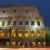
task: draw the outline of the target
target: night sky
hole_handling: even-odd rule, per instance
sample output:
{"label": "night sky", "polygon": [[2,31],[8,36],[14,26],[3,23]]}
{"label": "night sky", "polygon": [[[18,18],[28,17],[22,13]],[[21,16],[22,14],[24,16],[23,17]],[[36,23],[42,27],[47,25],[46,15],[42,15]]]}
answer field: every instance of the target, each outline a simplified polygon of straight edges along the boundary
{"label": "night sky", "polygon": [[37,6],[38,9],[40,14],[44,17],[44,22],[45,26],[50,27],[50,0],[0,0],[0,5],[7,5],[20,4],[31,4]]}

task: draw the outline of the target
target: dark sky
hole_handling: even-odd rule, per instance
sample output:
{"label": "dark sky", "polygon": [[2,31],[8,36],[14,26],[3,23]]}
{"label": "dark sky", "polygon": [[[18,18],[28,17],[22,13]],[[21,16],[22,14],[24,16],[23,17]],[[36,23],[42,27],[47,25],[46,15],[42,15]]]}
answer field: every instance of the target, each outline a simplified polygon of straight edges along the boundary
{"label": "dark sky", "polygon": [[6,5],[19,4],[31,4],[37,6],[38,9],[40,13],[44,18],[44,20],[45,26],[50,27],[50,0],[0,0],[0,5]]}

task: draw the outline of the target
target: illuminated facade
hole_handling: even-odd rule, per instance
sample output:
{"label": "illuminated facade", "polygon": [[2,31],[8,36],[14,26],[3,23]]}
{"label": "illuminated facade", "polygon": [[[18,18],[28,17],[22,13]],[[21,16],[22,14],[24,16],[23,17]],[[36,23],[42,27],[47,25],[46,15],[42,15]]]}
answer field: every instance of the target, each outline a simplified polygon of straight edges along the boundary
{"label": "illuminated facade", "polygon": [[45,41],[45,35],[46,33],[43,21],[43,17],[40,16],[36,7],[34,6],[27,5],[29,6],[25,5],[21,5],[23,6],[17,5],[15,6],[1,6],[0,9],[0,45],[1,43],[0,47],[45,47],[46,42]]}
{"label": "illuminated facade", "polygon": [[50,28],[46,27],[46,46],[49,47],[50,47]]}

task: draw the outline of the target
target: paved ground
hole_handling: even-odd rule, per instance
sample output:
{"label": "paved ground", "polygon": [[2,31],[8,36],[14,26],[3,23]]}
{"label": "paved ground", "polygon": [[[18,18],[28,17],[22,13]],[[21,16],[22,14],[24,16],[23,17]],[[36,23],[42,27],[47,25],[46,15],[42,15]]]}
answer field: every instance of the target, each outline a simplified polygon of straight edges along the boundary
{"label": "paved ground", "polygon": [[0,50],[50,50],[50,48],[0,48]]}

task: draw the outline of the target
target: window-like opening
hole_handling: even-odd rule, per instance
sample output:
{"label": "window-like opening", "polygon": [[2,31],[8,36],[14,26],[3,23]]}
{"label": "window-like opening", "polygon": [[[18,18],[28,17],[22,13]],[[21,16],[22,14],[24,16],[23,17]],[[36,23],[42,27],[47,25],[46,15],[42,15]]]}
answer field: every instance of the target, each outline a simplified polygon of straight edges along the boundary
{"label": "window-like opening", "polygon": [[31,21],[31,25],[34,25],[35,24],[34,21]]}
{"label": "window-like opening", "polygon": [[25,25],[29,25],[29,21],[25,21]]}
{"label": "window-like opening", "polygon": [[8,25],[12,24],[11,23],[11,21],[8,21]]}
{"label": "window-like opening", "polygon": [[23,25],[23,21],[19,21],[19,25]]}
{"label": "window-like opening", "polygon": [[28,37],[29,35],[29,31],[25,31],[25,37]]}
{"label": "window-like opening", "polygon": [[16,13],[16,9],[14,9],[14,13]]}
{"label": "window-like opening", "polygon": [[28,14],[28,9],[26,11]]}
{"label": "window-like opening", "polygon": [[4,26],[5,22],[6,21],[2,21],[2,26]]}
{"label": "window-like opening", "polygon": [[3,13],[5,13],[5,10],[3,10]]}
{"label": "window-like opening", "polygon": [[22,33],[24,33],[22,31],[18,31],[18,37],[22,37]]}
{"label": "window-like opening", "polygon": [[17,24],[16,21],[13,21],[13,25],[16,25]]}
{"label": "window-like opening", "polygon": [[37,21],[37,25],[40,26],[40,21]]}

